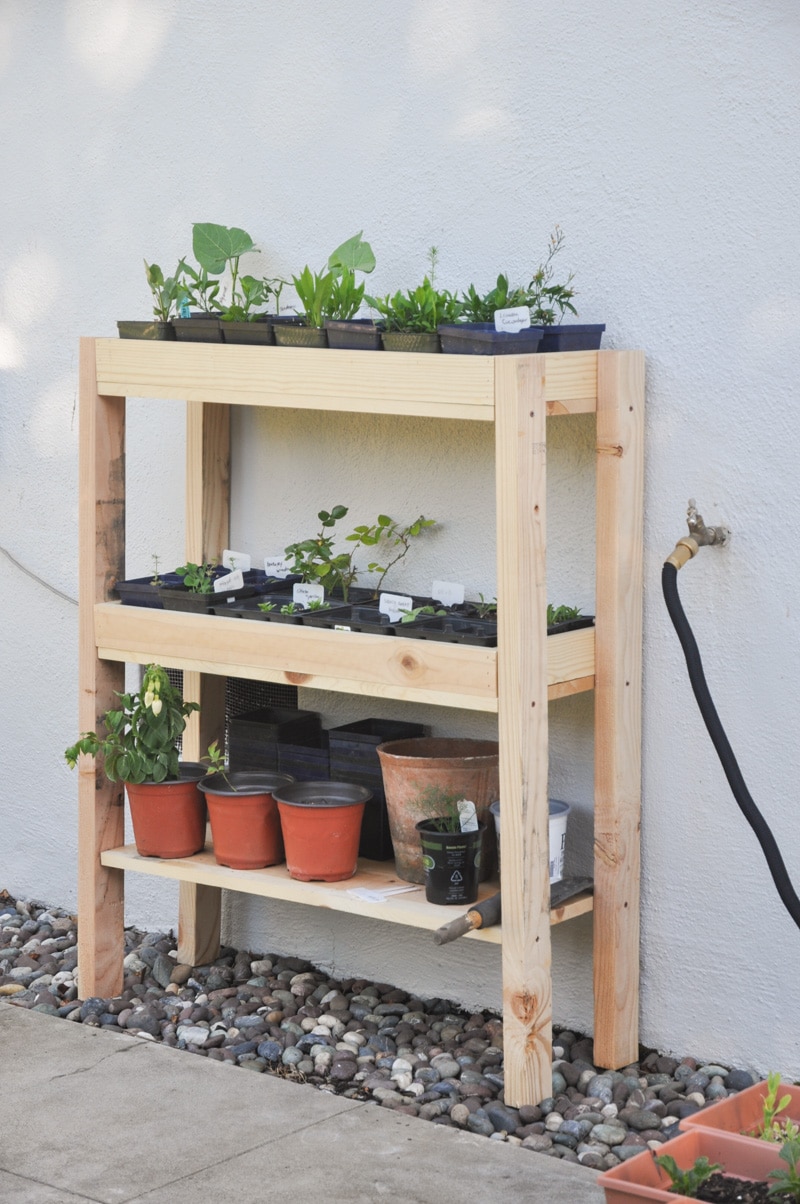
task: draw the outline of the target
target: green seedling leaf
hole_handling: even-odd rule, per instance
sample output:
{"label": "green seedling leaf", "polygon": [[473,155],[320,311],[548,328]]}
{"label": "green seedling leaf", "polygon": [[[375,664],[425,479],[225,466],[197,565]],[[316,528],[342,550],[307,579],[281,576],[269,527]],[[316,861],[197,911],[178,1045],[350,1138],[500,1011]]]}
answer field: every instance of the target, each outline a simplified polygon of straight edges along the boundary
{"label": "green seedling leaf", "polygon": [[374,270],[376,262],[372,247],[362,239],[362,230],[342,244],[331,253],[327,265],[330,269],[341,268],[346,270],[370,273]]}
{"label": "green seedling leaf", "polygon": [[224,271],[227,262],[255,249],[253,241],[247,232],[239,228],[229,228],[212,223],[194,223],[193,228],[193,252],[199,264],[209,272],[218,275]]}

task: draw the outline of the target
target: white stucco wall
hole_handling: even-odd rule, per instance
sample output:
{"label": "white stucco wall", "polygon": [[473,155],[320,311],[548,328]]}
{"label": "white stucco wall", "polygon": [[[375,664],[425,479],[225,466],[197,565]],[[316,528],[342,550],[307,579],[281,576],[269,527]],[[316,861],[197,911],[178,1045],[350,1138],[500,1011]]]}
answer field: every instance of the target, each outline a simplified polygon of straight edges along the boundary
{"label": "white stucco wall", "polygon": [[[338,242],[362,227],[379,257],[371,287],[381,293],[419,280],[429,244],[438,244],[443,285],[489,287],[499,269],[520,277],[540,260],[555,221],[568,235],[562,265],[576,272],[581,319],[607,322],[607,347],[643,347],[648,355],[641,1039],[657,1047],[800,1076],[800,1052],[788,1000],[800,989],[800,934],[782,910],[752,835],[737,811],[698,718],[660,594],[660,564],[684,529],[686,498],[696,495],[706,519],[733,528],[730,549],[706,552],[682,573],[681,590],[705,658],[709,681],[746,775],[800,883],[796,809],[800,640],[796,563],[800,509],[796,464],[800,435],[800,303],[797,225],[798,15],[792,0],[588,4],[430,0],[259,5],[205,0],[8,0],[0,5],[0,215],[0,563],[6,588],[0,684],[0,887],[71,907],[76,899],[76,787],[60,755],[76,733],[77,608],[28,577],[5,553],[66,595],[77,594],[76,352],[79,334],[114,335],[116,318],[146,315],[142,256],[170,267],[189,249],[193,220],[243,225],[260,243],[264,267],[280,275],[321,262]],[[236,415],[232,541],[259,556],[304,531],[319,507],[342,501],[356,514],[427,512],[441,520],[443,530],[418,550],[406,582],[422,589],[440,566],[461,570],[471,591],[494,592],[491,435],[483,429],[338,416],[313,426],[300,414]],[[476,1003],[499,1003],[497,950],[464,942],[440,952],[424,934],[231,896],[225,910],[226,937]],[[180,406],[166,407],[155,422],[132,402],[129,574],[149,572],[151,553],[181,559]],[[549,595],[589,606],[593,599],[592,422],[552,425]],[[575,869],[591,859],[591,697],[552,706],[552,793],[576,803],[571,856]],[[591,1026],[591,923],[588,917],[554,932],[555,1016],[584,1028]],[[128,884],[128,921],[150,926],[174,924],[177,890],[142,879]],[[488,718],[414,710],[442,732],[492,731]],[[302,700],[337,719],[366,714],[358,701],[306,693]],[[412,709],[385,702],[372,713],[405,716]]]}

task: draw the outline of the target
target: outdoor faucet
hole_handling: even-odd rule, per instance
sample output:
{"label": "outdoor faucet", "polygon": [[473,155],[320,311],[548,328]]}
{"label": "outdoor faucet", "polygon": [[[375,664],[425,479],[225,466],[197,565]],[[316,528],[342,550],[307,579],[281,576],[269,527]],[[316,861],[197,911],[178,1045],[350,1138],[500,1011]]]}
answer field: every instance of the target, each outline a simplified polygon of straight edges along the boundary
{"label": "outdoor faucet", "polygon": [[687,520],[690,534],[678,541],[673,552],[667,559],[666,563],[672,564],[676,569],[680,569],[690,559],[695,556],[701,546],[725,546],[729,540],[730,534],[729,530],[721,526],[711,527],[706,526],[702,517],[698,512],[695,499],[690,498],[688,503]]}

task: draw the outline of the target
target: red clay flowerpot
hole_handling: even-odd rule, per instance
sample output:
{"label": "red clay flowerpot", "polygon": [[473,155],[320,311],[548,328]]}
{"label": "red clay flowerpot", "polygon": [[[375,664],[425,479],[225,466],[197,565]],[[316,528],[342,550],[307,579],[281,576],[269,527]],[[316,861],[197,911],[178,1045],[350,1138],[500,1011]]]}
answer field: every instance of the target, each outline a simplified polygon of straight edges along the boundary
{"label": "red clay flowerpot", "polygon": [[327,780],[300,782],[280,789],[275,795],[279,810],[285,845],[287,867],[290,877],[297,880],[334,882],[350,878],[356,873],[361,826],[365,804],[372,796],[368,788],[345,782]]}
{"label": "red clay flowerpot", "polygon": [[203,849],[205,843],[206,815],[205,801],[198,788],[198,782],[207,770],[203,765],[186,763],[181,766],[181,778],[162,782],[126,783],[128,797],[137,851],[141,856],[171,859],[191,856]]}
{"label": "red clay flowerpot", "polygon": [[199,788],[205,795],[208,806],[215,858],[218,864],[245,870],[263,868],[280,863],[285,859],[280,819],[273,791],[290,785],[294,780],[290,775],[266,771],[242,771],[233,773],[208,775],[199,784]]}
{"label": "red clay flowerpot", "polygon": [[[763,1144],[763,1139],[752,1135],[763,1120],[763,1103],[768,1091],[768,1083],[764,1080],[680,1121],[682,1130],[697,1128],[706,1131],[710,1129],[730,1133],[749,1143]],[[779,1098],[789,1094],[790,1101],[786,1109],[779,1113],[777,1120],[800,1124],[800,1087],[781,1083],[779,1090]]]}

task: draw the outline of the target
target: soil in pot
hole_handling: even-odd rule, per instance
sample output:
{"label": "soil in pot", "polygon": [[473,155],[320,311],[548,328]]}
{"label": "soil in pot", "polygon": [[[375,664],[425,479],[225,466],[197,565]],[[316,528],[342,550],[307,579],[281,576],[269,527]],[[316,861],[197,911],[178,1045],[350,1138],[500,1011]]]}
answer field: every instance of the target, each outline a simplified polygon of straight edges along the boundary
{"label": "soil in pot", "polygon": [[301,322],[288,322],[284,324],[273,324],[274,337],[276,345],[297,347],[326,348],[328,344],[326,329],[308,326]]}
{"label": "soil in pot", "polygon": [[286,774],[261,771],[242,771],[207,775],[199,784],[199,788],[205,795],[209,812],[215,858],[218,864],[244,870],[264,868],[284,861],[282,830],[273,791],[293,783],[292,777]]}
{"label": "soil in pot", "polygon": [[438,329],[441,340],[442,353],[457,354],[484,355],[528,354],[537,352],[542,339],[542,327],[531,327],[517,332],[497,331],[493,323],[463,323],[442,325]]}
{"label": "soil in pot", "polygon": [[[685,1129],[713,1129],[734,1134],[745,1140],[759,1144],[764,1140],[755,1134],[763,1121],[764,1101],[769,1089],[768,1082],[759,1082],[684,1119],[681,1127]],[[800,1123],[800,1086],[781,1083],[779,1089],[779,1097],[789,1096],[789,1103],[786,1109],[780,1112],[778,1120]]]}
{"label": "soil in pot", "polygon": [[416,353],[441,353],[440,337],[436,332],[390,331],[382,333],[382,344],[385,351]]}
{"label": "soil in pot", "polygon": [[181,778],[160,783],[147,782],[126,784],[136,847],[140,856],[173,859],[191,856],[203,849],[205,843],[206,823],[206,808],[204,799],[198,788],[198,783],[207,772],[206,767],[198,763],[183,763],[181,767]]}
{"label": "soil in pot", "polygon": [[419,834],[425,878],[426,901],[441,905],[467,905],[477,901],[482,840],[482,833],[487,825],[480,823],[477,831],[461,832],[445,832],[438,830],[440,821],[436,819],[427,819],[416,823],[416,829]]}
{"label": "soil in pot", "polygon": [[371,796],[369,790],[356,784],[326,780],[297,783],[275,792],[283,831],[287,867],[290,877],[302,881],[341,881],[352,877],[356,873],[360,833],[365,804]]}
{"label": "soil in pot", "polygon": [[381,351],[381,328],[371,319],[352,319],[348,321],[342,321],[328,319],[325,323],[328,339],[328,347],[338,349]]}
{"label": "soil in pot", "polygon": [[492,876],[496,867],[496,839],[489,806],[499,795],[499,759],[497,742],[464,738],[424,738],[389,742],[378,747],[398,876],[407,881],[423,884],[425,879],[417,822],[431,817],[424,804],[425,791],[434,788],[475,802],[479,821],[484,823],[480,877],[482,881]]}
{"label": "soil in pot", "polygon": [[171,341],[175,339],[175,331],[170,322],[146,321],[117,321],[119,338],[130,339],[142,339],[163,341],[167,340]]}

